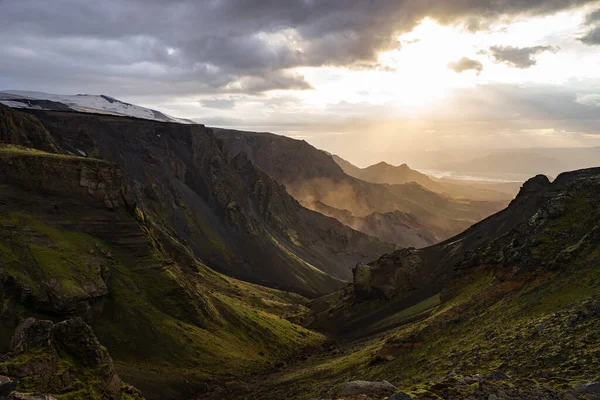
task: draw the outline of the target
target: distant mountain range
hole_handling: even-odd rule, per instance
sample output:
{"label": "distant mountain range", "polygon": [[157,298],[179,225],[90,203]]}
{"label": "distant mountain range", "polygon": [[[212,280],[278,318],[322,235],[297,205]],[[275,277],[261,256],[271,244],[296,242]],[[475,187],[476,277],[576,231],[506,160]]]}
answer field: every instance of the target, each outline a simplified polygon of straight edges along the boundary
{"label": "distant mountain range", "polygon": [[412,169],[407,165],[394,166],[387,163],[383,162],[364,168],[360,168],[356,166],[336,155],[332,155],[335,162],[349,175],[368,182],[384,184],[405,184],[413,182],[425,188],[437,193],[458,199],[466,199],[476,201],[495,201],[510,200],[517,194],[520,184],[513,185],[509,188],[500,188],[500,185],[493,185],[488,182],[475,182],[471,181],[453,182],[435,179],[418,171]]}
{"label": "distant mountain range", "polygon": [[408,154],[406,160],[412,166],[420,170],[431,171],[452,176],[469,176],[479,179],[490,179],[522,181],[528,177],[538,174],[544,174],[554,177],[565,171],[587,168],[596,166],[600,157],[600,147],[561,147],[559,148],[483,149],[475,151],[466,149],[456,149],[445,151],[417,152],[413,155]]}
{"label": "distant mountain range", "polygon": [[123,102],[112,97],[103,95],[90,95],[86,94],[70,95],[60,95],[28,91],[0,91],[0,103],[15,108],[23,108],[43,110],[66,111],[72,111],[132,117],[165,122],[172,122],[186,124],[195,124],[195,122],[190,120],[173,117],[158,111]]}

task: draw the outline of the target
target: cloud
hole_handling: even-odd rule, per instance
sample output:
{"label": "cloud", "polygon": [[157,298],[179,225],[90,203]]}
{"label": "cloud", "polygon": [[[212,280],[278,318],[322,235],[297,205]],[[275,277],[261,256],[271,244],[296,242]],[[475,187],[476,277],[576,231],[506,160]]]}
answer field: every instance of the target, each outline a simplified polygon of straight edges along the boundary
{"label": "cloud", "polygon": [[583,43],[589,45],[600,45],[600,9],[599,9],[587,15],[585,24],[588,28],[588,30],[584,36],[577,39]]}
{"label": "cloud", "polygon": [[464,23],[477,29],[500,17],[548,14],[589,3],[594,0],[508,0],[491,2],[487,0],[432,0],[425,2],[402,0],[338,0],[320,1],[308,0],[288,1],[266,0],[211,0],[193,2],[188,0],[106,0],[99,2],[72,0],[53,0],[50,8],[45,0],[0,0],[0,82],[0,86],[40,88],[50,91],[91,91],[101,87],[113,94],[164,94],[221,93],[286,89],[310,89],[310,84],[291,72],[295,67],[312,66],[376,67],[378,52],[399,47],[397,35],[409,31],[427,15],[443,23]]}
{"label": "cloud", "polygon": [[458,73],[460,73],[471,70],[476,71],[478,76],[483,70],[483,66],[481,62],[476,60],[470,59],[465,57],[455,62],[448,63],[448,68]]}
{"label": "cloud", "polygon": [[575,101],[581,105],[590,106],[600,107],[600,94],[578,94]]}
{"label": "cloud", "polygon": [[559,51],[559,48],[552,46],[538,46],[521,48],[509,46],[493,46],[488,50],[496,63],[504,63],[513,67],[521,69],[527,69],[537,64],[535,57],[537,55],[544,52],[555,52]]}
{"label": "cloud", "polygon": [[592,24],[598,22],[600,22],[600,9],[597,10],[589,14],[588,15],[586,18],[586,23],[588,24]]}
{"label": "cloud", "polygon": [[590,45],[600,45],[600,27],[598,27],[591,30],[582,37],[578,39],[585,44]]}
{"label": "cloud", "polygon": [[200,101],[200,103],[203,107],[216,109],[229,110],[235,108],[236,103],[235,99],[229,98],[225,99],[209,99]]}

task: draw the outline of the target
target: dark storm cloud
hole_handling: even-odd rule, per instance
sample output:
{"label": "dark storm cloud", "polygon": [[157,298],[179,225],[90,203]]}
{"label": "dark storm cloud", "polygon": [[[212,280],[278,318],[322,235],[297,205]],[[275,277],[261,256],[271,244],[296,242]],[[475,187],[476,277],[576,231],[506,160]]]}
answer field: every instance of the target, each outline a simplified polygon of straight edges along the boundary
{"label": "dark storm cloud", "polygon": [[398,46],[397,35],[410,29],[427,15],[446,23],[464,22],[473,28],[485,26],[485,22],[494,18],[519,15],[546,14],[591,2],[593,0],[434,0],[420,1],[398,0],[209,0],[201,1],[179,0],[112,0],[96,1],[74,0],[35,0],[0,0],[0,87],[37,88],[62,92],[76,86],[91,91],[103,83],[106,91],[117,94],[133,92],[141,94],[167,93],[182,94],[238,91],[255,92],[276,89],[310,89],[302,77],[289,72],[293,67],[335,65],[368,67],[375,65],[378,52]]}
{"label": "dark storm cloud", "polygon": [[599,9],[589,14],[586,18],[586,24],[588,29],[587,33],[583,36],[578,39],[583,43],[589,45],[600,45],[600,9]]}
{"label": "dark storm cloud", "polygon": [[583,37],[579,38],[580,41],[588,45],[600,45],[600,27],[596,27],[588,32]]}
{"label": "dark storm cloud", "polygon": [[482,63],[476,60],[470,59],[465,57],[455,62],[448,63],[448,68],[458,73],[460,73],[471,70],[476,71],[478,75],[483,71],[483,67]]}
{"label": "dark storm cloud", "polygon": [[492,46],[489,50],[491,55],[497,63],[504,63],[516,68],[523,69],[529,68],[537,64],[535,57],[537,55],[544,52],[557,52],[559,49],[553,46],[538,46],[521,48],[509,46]]}
{"label": "dark storm cloud", "polygon": [[598,22],[600,22],[600,9],[597,10],[591,13],[586,17],[586,21],[588,24],[592,24]]}

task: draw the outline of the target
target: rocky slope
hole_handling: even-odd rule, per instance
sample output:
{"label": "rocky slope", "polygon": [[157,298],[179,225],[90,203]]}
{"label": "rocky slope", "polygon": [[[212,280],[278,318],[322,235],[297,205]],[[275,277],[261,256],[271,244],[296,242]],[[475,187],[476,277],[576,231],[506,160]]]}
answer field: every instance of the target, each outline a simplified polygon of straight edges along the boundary
{"label": "rocky slope", "polygon": [[[340,286],[342,281],[351,279],[350,265],[358,261],[371,259],[378,254],[391,250],[393,246],[348,228],[335,220],[305,209],[287,194],[282,186],[257,168],[242,153],[232,158],[226,155],[210,130],[200,125],[165,124],[149,121],[75,113],[32,111],[27,115],[4,107],[5,132],[2,139],[16,144],[33,146],[47,150],[102,159],[116,163],[126,172],[126,178],[140,207],[147,216],[161,225],[213,268],[239,278],[312,296],[325,293]],[[26,123],[35,125],[40,134],[31,133]]]}
{"label": "rocky slope", "polygon": [[[460,232],[474,223],[499,210],[507,203],[501,202],[483,202],[451,199],[424,188],[415,182],[398,185],[376,184],[355,178],[347,174],[336,164],[331,155],[316,149],[305,142],[267,133],[244,132],[218,129],[214,132],[224,143],[226,151],[234,156],[240,153],[246,153],[251,160],[279,182],[283,183],[289,193],[304,204],[319,209],[316,205],[323,204],[334,209],[350,211],[355,218],[364,218],[374,213],[385,214],[398,211],[410,214],[414,217],[410,227],[394,218],[383,219],[378,222],[386,225],[381,232],[365,229],[364,232],[382,235],[377,237],[389,239],[390,233],[394,234],[394,243],[405,245],[412,242],[422,247],[436,243]],[[369,221],[362,221],[352,226],[370,226]],[[420,238],[419,243],[415,243],[415,238]]]}
{"label": "rocky slope", "polygon": [[[334,333],[337,342],[309,359],[293,364],[286,370],[271,374],[253,388],[247,399],[296,398],[336,399],[375,398],[406,399],[594,399],[600,397],[600,290],[598,284],[600,277],[600,206],[600,168],[563,173],[552,183],[543,175],[530,179],[507,209],[483,221],[464,233],[437,246],[422,250],[404,249],[370,264],[356,267],[354,284],[347,289],[313,301],[311,307],[316,316],[311,327]],[[376,388],[389,387],[384,381],[392,383],[390,389],[384,393],[374,392]],[[359,388],[350,395],[348,389]]]}

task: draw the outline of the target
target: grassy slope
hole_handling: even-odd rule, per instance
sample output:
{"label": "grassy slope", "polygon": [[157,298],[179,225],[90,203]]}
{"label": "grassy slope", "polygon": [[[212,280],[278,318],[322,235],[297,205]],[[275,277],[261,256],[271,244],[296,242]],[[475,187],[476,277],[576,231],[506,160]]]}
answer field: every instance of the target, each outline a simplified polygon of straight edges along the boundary
{"label": "grassy slope", "polygon": [[[93,324],[96,335],[109,350],[122,377],[148,391],[153,397],[174,396],[191,380],[200,381],[213,379],[230,381],[259,372],[293,355],[303,348],[319,345],[324,338],[283,318],[307,312],[303,304],[306,300],[299,296],[235,280],[214,272],[199,262],[192,269],[184,267],[170,259],[159,246],[148,259],[131,259],[93,237],[79,232],[71,232],[47,225],[34,214],[1,212],[0,220],[2,240],[0,247],[1,272],[30,287],[35,296],[42,290],[42,282],[56,281],[62,295],[77,297],[94,274],[99,255],[90,253],[90,248],[113,252],[110,289],[102,314]],[[50,319],[61,318],[19,306],[20,317],[32,315]]]}

